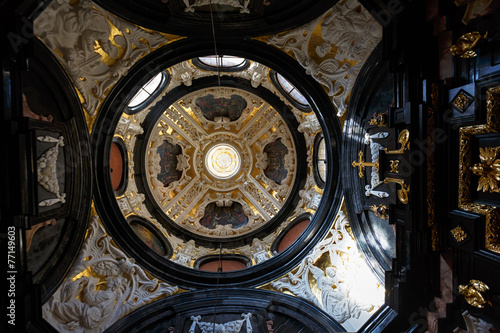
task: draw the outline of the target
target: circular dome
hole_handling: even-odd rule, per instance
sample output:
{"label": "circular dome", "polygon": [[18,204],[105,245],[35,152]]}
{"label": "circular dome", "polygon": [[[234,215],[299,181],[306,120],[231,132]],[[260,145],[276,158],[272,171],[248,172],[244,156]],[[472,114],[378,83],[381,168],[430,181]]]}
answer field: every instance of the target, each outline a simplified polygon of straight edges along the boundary
{"label": "circular dome", "polygon": [[232,144],[227,143],[215,144],[211,149],[209,149],[205,156],[205,167],[211,176],[217,179],[221,180],[228,179],[232,177],[237,174],[241,167],[241,159],[240,155],[237,150]]}
{"label": "circular dome", "polygon": [[[251,55],[250,65],[239,71],[221,73],[219,78],[216,72],[196,67],[192,59],[213,53],[210,43],[191,42],[187,39],[147,56],[114,87],[102,107],[94,126],[92,141],[95,148],[94,169],[108,172],[96,174],[96,207],[107,230],[123,251],[138,262],[156,277],[170,281],[184,288],[203,288],[216,285],[249,287],[263,284],[292,269],[327,233],[340,205],[337,143],[341,135],[340,125],[334,120],[325,121],[322,112],[335,113],[325,92],[298,67],[280,52],[259,42],[220,40],[220,51],[239,49],[234,53],[226,53],[240,57]],[[125,194],[118,196],[113,193],[107,163],[111,141],[107,138],[111,135],[123,139],[127,148],[128,182]],[[170,81],[147,107],[136,113],[127,113],[127,105],[140,87],[137,82],[145,83],[162,70],[170,77]],[[292,83],[307,99],[311,106],[310,111],[297,109],[270,79],[271,67]],[[323,131],[328,161],[324,188],[317,187],[313,170],[314,138]],[[311,217],[308,226],[279,253],[273,251],[277,244],[304,213]],[[241,269],[217,273],[202,269],[220,255],[227,262],[237,261],[244,264]],[[133,229],[129,221],[134,221],[134,217],[141,218],[142,227]],[[173,251],[154,251],[155,243]]]}
{"label": "circular dome", "polygon": [[252,235],[271,224],[283,208],[290,205],[288,200],[296,182],[302,177],[297,177],[297,143],[304,140],[298,135],[292,136],[293,126],[287,122],[275,104],[252,92],[239,88],[212,86],[188,93],[168,105],[163,104],[164,112],[150,112],[143,123],[145,149],[137,155],[144,156],[145,172],[143,176],[144,192],[160,213],[154,216],[167,230],[179,230],[179,237],[215,243],[222,242],[227,246],[241,245],[236,240],[247,235]]}

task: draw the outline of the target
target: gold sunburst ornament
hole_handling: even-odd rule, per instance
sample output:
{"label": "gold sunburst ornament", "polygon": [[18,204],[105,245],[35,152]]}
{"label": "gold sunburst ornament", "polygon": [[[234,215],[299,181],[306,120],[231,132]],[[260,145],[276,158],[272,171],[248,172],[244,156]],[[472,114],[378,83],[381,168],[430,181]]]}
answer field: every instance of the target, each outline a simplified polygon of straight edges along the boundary
{"label": "gold sunburst ornament", "polygon": [[481,190],[484,192],[488,191],[491,192],[500,192],[500,189],[497,182],[500,182],[500,159],[497,159],[497,155],[500,147],[486,147],[484,148],[479,148],[481,162],[474,165],[471,169],[475,175],[480,176],[478,183],[477,191]]}

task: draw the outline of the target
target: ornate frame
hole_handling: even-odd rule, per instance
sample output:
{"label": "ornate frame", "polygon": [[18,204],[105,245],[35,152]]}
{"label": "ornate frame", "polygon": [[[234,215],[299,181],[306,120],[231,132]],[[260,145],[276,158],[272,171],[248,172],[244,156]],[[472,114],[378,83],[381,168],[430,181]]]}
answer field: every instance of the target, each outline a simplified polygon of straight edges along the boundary
{"label": "ornate frame", "polygon": [[498,209],[494,207],[474,202],[471,201],[471,154],[472,156],[471,145],[472,137],[476,135],[492,133],[499,133],[500,125],[499,117],[500,107],[500,86],[487,89],[487,99],[486,103],[487,109],[487,120],[486,124],[463,127],[460,128],[459,176],[459,188],[458,207],[463,210],[475,213],[483,214],[486,216],[485,237],[485,248],[500,254],[500,217]]}

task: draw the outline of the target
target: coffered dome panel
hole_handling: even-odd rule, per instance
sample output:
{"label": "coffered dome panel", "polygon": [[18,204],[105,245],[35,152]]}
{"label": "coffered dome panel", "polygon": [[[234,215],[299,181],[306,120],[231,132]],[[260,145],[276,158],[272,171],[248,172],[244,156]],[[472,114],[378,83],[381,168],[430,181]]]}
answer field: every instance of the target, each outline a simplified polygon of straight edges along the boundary
{"label": "coffered dome panel", "polygon": [[[224,87],[209,87],[186,95],[165,108],[157,117],[144,139],[147,148],[144,153],[144,160],[147,167],[146,183],[152,193],[154,202],[168,218],[182,229],[200,235],[212,238],[226,238],[247,234],[265,226],[282,208],[289,196],[295,177],[297,159],[294,140],[287,124],[277,110],[268,102],[256,95],[240,89]],[[215,116],[207,117],[208,111]],[[215,207],[222,209],[218,214]],[[236,217],[230,216],[231,211]]]}

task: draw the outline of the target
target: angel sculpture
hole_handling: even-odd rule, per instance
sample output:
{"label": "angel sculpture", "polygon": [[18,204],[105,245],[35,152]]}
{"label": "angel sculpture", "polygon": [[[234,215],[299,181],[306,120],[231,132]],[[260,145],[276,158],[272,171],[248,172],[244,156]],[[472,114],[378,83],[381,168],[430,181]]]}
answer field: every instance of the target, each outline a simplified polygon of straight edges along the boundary
{"label": "angel sculpture", "polygon": [[463,58],[474,58],[478,54],[473,50],[481,38],[487,38],[487,31],[483,37],[479,32],[475,31],[476,32],[470,32],[463,35],[457,40],[457,43],[450,48],[452,55],[457,56],[457,55]]}
{"label": "angel sculpture", "polygon": [[489,290],[489,288],[484,282],[477,280],[470,280],[468,285],[459,285],[459,293],[464,296],[466,301],[471,305],[478,308],[484,308],[484,304],[488,303],[490,302],[486,301],[481,293]]}

